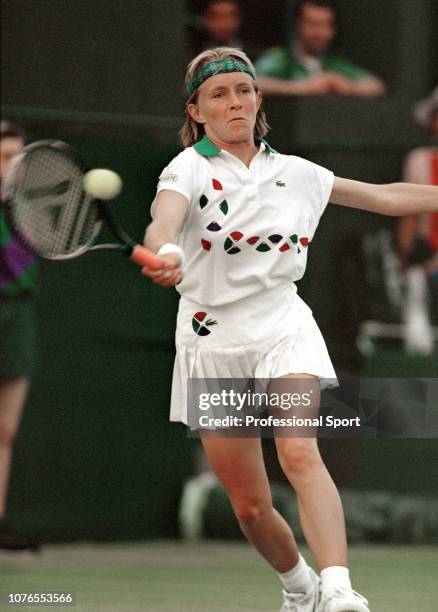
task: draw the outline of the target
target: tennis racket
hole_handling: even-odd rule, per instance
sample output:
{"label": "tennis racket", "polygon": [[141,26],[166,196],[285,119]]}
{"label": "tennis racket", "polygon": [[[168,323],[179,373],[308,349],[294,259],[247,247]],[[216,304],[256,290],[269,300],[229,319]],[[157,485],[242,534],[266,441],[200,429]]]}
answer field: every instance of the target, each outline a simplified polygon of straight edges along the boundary
{"label": "tennis racket", "polygon": [[[6,214],[12,230],[22,244],[37,256],[51,260],[66,260],[74,258],[93,250],[118,250],[142,267],[147,266],[156,271],[163,265],[154,253],[134,242],[115,221],[109,209],[103,201],[93,198],[83,188],[83,177],[88,170],[72,148],[63,142],[46,140],[36,142],[26,146],[14,159],[2,184],[2,200],[6,207]],[[95,244],[104,223],[108,226],[118,242],[107,244]]]}

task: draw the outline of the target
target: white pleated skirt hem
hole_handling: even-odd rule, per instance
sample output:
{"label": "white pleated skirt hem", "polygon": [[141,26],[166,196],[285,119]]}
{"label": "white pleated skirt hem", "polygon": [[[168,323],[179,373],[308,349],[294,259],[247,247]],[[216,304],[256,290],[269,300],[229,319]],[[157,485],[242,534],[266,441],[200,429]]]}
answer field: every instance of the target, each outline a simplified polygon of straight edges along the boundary
{"label": "white pleated skirt hem", "polygon": [[242,347],[208,349],[197,346],[186,346],[176,341],[176,354],[173,373],[170,417],[170,421],[187,423],[187,385],[191,378],[242,379],[257,379],[268,381],[292,373],[313,375],[320,379],[321,388],[337,386],[336,373],[333,366],[323,337],[313,317],[309,316],[293,335],[285,335],[275,339],[271,338]]}

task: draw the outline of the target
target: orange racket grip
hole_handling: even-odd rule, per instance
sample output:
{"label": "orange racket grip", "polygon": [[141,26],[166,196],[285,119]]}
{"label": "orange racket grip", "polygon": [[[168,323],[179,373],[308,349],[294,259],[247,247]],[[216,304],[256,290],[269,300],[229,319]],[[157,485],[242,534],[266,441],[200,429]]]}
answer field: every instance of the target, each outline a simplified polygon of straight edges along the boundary
{"label": "orange racket grip", "polygon": [[141,267],[147,266],[153,270],[157,270],[161,268],[162,264],[158,257],[151,251],[137,244],[133,249],[131,254],[130,259]]}

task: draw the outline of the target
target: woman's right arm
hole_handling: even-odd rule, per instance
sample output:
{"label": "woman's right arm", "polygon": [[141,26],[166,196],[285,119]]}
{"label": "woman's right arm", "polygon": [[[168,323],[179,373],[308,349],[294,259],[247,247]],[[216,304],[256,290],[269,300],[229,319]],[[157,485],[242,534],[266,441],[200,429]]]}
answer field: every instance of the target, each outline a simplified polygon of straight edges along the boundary
{"label": "woman's right arm", "polygon": [[[182,228],[187,211],[189,203],[188,199],[180,193],[172,190],[162,190],[157,195],[153,211],[153,219],[147,228],[144,239],[144,245],[149,249],[155,253],[165,244],[170,243],[176,243],[177,238]],[[142,269],[142,273],[157,283],[167,287],[177,284],[182,280],[181,262],[181,257],[175,253],[168,253],[159,256],[163,263],[163,267],[156,271],[154,271],[146,267]]]}
{"label": "woman's right arm", "polygon": [[156,253],[163,244],[170,243],[175,243],[182,228],[189,203],[186,197],[180,193],[175,191],[166,189],[159,192],[156,199],[153,211],[153,219],[146,230],[144,241],[144,245],[149,249]]}

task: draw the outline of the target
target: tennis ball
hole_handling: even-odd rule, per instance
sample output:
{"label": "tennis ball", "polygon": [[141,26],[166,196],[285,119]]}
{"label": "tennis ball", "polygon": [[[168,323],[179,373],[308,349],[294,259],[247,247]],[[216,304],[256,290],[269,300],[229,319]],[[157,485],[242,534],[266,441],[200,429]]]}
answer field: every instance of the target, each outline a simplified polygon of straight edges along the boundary
{"label": "tennis ball", "polygon": [[120,192],[122,188],[122,180],[118,174],[108,169],[92,169],[85,174],[83,180],[83,185],[84,189],[91,197],[103,200],[108,200],[116,197]]}

